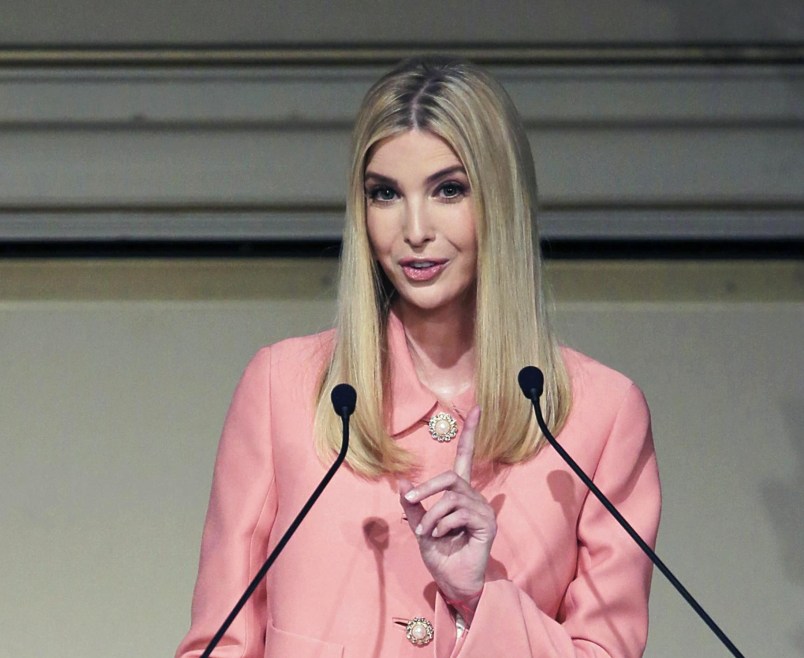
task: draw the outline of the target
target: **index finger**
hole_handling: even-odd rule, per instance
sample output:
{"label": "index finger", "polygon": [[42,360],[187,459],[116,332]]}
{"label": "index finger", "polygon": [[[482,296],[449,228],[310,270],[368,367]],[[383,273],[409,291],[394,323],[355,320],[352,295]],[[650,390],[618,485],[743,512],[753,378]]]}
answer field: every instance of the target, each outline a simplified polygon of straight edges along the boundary
{"label": "index finger", "polygon": [[463,479],[467,482],[471,482],[471,477],[474,449],[474,439],[476,430],[480,416],[480,408],[476,405],[468,414],[465,421],[464,426],[458,439],[457,450],[453,470]]}

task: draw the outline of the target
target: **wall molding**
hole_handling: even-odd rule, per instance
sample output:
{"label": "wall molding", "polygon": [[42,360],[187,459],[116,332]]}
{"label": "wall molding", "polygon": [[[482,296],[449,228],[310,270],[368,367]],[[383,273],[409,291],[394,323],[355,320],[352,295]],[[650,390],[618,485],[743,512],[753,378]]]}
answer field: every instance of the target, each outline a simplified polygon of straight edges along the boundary
{"label": "wall molding", "polygon": [[[332,240],[340,234],[350,127],[362,94],[385,67],[375,64],[336,65],[332,64],[171,67],[0,66],[0,146],[6,163],[0,173],[0,241],[219,240]],[[804,239],[804,65],[560,65],[528,65],[512,62],[490,66],[519,106],[533,145],[543,207],[541,218],[545,237],[566,240]]]}
{"label": "wall molding", "polygon": [[329,46],[318,44],[276,47],[259,44],[213,45],[206,44],[171,46],[159,44],[76,47],[56,44],[31,46],[0,46],[0,67],[38,67],[73,68],[96,67],[166,67],[331,66],[343,67],[373,65],[387,66],[407,57],[434,51],[444,54],[467,58],[485,65],[529,66],[550,65],[579,65],[594,66],[635,65],[796,65],[804,63],[804,43],[719,43],[669,44],[645,43],[621,44],[561,44],[548,46],[533,44],[501,44],[486,43],[435,47],[431,44]]}

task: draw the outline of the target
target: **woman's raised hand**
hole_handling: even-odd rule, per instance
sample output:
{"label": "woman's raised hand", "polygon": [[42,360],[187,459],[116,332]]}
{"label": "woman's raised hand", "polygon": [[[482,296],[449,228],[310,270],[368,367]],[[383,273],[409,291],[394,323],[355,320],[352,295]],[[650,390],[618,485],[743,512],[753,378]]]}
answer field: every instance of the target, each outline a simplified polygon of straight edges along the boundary
{"label": "woman's raised hand", "polygon": [[[480,414],[479,406],[470,411],[458,440],[456,456],[453,469],[440,474],[414,487],[408,480],[399,479],[400,500],[410,526],[417,538],[423,561],[446,600],[456,607],[466,619],[473,613],[484,585],[486,568],[497,527],[494,511],[486,499],[470,485],[474,448],[474,437]],[[441,492],[441,497],[426,511],[422,501]]]}

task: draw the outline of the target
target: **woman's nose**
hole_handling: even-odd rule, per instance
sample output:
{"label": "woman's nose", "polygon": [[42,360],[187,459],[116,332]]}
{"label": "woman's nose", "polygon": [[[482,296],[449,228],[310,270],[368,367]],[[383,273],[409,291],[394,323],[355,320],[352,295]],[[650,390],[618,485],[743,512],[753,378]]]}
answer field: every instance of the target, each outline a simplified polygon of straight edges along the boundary
{"label": "woman's nose", "polygon": [[420,246],[428,242],[433,240],[435,236],[428,212],[424,204],[417,202],[409,203],[405,211],[404,234],[405,242],[412,246]]}

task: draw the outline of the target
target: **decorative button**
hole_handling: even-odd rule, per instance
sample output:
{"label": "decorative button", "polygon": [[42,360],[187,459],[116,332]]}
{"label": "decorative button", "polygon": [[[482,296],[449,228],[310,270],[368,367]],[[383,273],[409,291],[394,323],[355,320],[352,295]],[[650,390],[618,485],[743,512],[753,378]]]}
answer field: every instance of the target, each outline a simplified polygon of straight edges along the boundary
{"label": "decorative button", "polygon": [[415,617],[408,622],[406,628],[406,637],[413,645],[422,646],[429,644],[433,640],[434,634],[434,628],[430,621],[423,617]]}
{"label": "decorative button", "polygon": [[432,416],[428,424],[431,437],[439,442],[450,442],[457,434],[458,430],[456,420],[447,413],[441,412]]}

